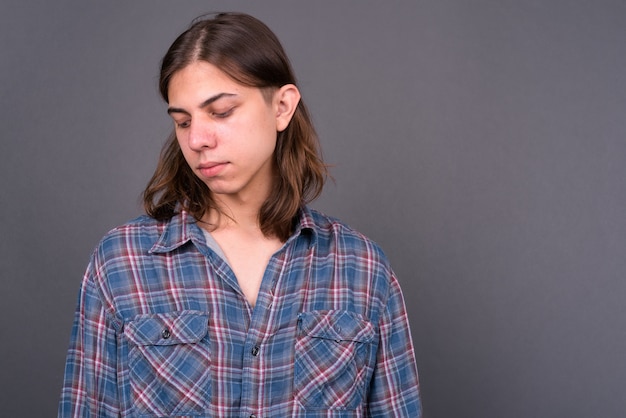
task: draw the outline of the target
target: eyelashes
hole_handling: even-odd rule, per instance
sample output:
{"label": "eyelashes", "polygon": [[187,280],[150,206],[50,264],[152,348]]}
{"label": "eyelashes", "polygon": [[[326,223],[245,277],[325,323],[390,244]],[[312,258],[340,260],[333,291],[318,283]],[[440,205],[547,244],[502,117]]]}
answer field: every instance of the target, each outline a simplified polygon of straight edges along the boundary
{"label": "eyelashes", "polygon": [[[232,107],[227,110],[223,112],[218,112],[214,111],[208,112],[210,117],[216,119],[225,119],[232,115],[236,107]],[[187,128],[191,126],[191,119],[186,119],[179,122],[175,120],[174,122],[177,129],[183,129]]]}
{"label": "eyelashes", "polygon": [[234,107],[224,112],[211,112],[210,114],[215,117],[221,119],[227,118],[229,116],[233,113],[234,109]]}

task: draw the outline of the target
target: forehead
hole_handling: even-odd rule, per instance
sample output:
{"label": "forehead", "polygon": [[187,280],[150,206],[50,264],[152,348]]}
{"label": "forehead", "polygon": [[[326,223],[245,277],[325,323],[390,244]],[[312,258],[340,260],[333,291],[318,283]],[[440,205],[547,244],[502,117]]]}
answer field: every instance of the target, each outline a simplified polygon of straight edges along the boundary
{"label": "forehead", "polygon": [[261,96],[268,105],[272,102],[274,95],[278,88],[276,87],[255,87],[241,83],[215,65],[205,61],[195,61],[173,74],[168,85],[168,103],[171,105],[181,105],[185,102],[196,100],[205,100],[209,97],[220,95],[223,97],[235,97],[246,98],[252,96],[256,97]]}
{"label": "forehead", "polygon": [[254,88],[246,86],[236,81],[219,68],[212,64],[205,61],[195,61],[173,74],[168,86],[168,91],[169,103],[172,104],[178,101],[186,101],[224,93],[241,95],[248,94],[253,90],[259,90]]}

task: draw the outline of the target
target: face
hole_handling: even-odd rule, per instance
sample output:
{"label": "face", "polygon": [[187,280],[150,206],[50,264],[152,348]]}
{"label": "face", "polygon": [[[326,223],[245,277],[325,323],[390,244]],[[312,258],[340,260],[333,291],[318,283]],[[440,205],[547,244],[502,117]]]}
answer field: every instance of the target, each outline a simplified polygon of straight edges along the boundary
{"label": "face", "polygon": [[273,156],[276,145],[277,133],[286,128],[284,106],[281,100],[281,88],[277,90],[269,100],[263,94],[260,89],[241,85],[212,64],[202,61],[197,61],[175,73],[171,79],[168,89],[169,105],[168,112],[174,121],[177,139],[185,159],[195,174],[206,184],[217,199],[223,201],[233,200],[245,204],[249,202],[264,201],[272,186],[273,168]]}

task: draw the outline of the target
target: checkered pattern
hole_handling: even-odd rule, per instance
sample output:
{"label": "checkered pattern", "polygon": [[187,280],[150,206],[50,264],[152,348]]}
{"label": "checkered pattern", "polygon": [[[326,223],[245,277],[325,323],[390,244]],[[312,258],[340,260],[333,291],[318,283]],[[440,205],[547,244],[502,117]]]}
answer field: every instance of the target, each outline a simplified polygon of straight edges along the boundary
{"label": "checkered pattern", "polygon": [[370,344],[374,335],[372,324],[358,316],[345,311],[315,311],[300,314],[300,334],[296,342],[296,354],[294,374],[297,397],[302,405],[309,409],[344,408],[354,409],[363,401],[364,380],[362,374],[365,370],[364,364]]}
{"label": "checkered pattern", "polygon": [[399,285],[381,250],[374,243],[338,221],[304,207],[295,233],[269,261],[254,309],[247,302],[229,265],[207,246],[203,232],[188,214],[182,213],[163,223],[144,216],[113,230],[101,241],[90,262],[81,287],[66,366],[65,379],[59,411],[59,417],[151,417],[174,416],[216,417],[354,417],[364,416],[419,417],[421,412],[417,374],[405,308]]}
{"label": "checkered pattern", "polygon": [[208,319],[206,314],[191,311],[182,313],[157,314],[138,318],[128,325],[126,335],[131,345],[129,361],[131,386],[136,411],[142,415],[149,414],[153,416],[180,415],[182,413],[202,414],[208,405],[210,390],[210,374],[207,366],[210,362],[210,351],[207,336]]}

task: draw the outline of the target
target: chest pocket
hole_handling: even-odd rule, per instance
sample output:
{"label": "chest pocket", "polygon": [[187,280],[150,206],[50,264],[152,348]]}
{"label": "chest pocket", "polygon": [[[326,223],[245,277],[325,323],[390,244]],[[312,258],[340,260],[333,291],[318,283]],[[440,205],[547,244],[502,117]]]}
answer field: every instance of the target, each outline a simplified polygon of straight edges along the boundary
{"label": "chest pocket", "polygon": [[374,337],[374,329],[371,323],[357,314],[346,311],[312,311],[299,314],[299,330],[295,350],[294,387],[297,401],[306,409],[353,409],[362,404],[367,376],[372,369],[366,364],[371,344]]}
{"label": "chest pocket", "polygon": [[130,381],[134,408],[138,415],[148,417],[154,416],[191,415],[204,412],[209,404],[211,391],[210,368],[211,361],[208,336],[208,313],[193,311],[183,311],[160,314],[140,316],[126,324],[124,332],[131,347],[129,357]]}

